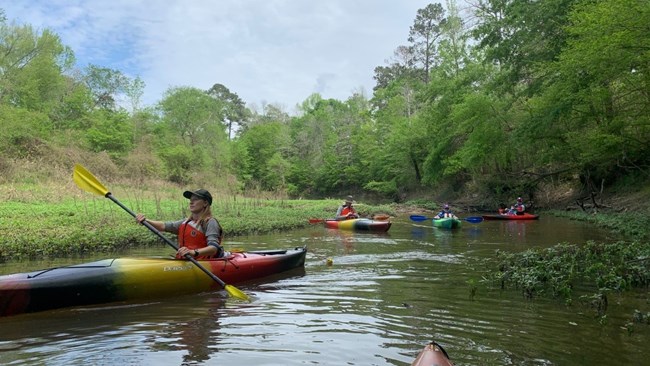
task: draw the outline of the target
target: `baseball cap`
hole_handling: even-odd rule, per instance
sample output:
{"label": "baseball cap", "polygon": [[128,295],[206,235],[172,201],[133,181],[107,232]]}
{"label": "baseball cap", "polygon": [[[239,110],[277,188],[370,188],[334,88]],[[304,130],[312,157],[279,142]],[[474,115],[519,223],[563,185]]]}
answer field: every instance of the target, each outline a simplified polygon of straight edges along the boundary
{"label": "baseball cap", "polygon": [[199,190],[191,191],[186,191],[182,194],[185,198],[189,199],[194,195],[199,197],[207,201],[209,205],[211,205],[213,200],[211,195],[210,192],[204,189],[197,189]]}

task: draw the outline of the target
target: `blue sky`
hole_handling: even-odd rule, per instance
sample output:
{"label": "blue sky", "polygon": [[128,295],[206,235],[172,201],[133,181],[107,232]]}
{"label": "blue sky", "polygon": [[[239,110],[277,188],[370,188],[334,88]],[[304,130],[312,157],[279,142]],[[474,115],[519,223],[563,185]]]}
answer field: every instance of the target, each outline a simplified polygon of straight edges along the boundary
{"label": "blue sky", "polygon": [[79,69],[90,63],[119,70],[132,77],[139,76],[146,84],[143,101],[146,106],[158,102],[169,87],[188,86],[207,89],[216,83],[221,83],[237,94],[250,106],[259,110],[262,104],[278,104],[290,113],[312,93],[318,92],[325,98],[345,100],[355,92],[363,90],[368,97],[372,94],[374,67],[386,65],[398,46],[407,44],[408,33],[418,11],[432,1],[410,0],[330,0],[317,2],[294,0],[110,0],[14,0],[0,2],[10,22],[32,25],[36,29],[51,29],[74,51]]}

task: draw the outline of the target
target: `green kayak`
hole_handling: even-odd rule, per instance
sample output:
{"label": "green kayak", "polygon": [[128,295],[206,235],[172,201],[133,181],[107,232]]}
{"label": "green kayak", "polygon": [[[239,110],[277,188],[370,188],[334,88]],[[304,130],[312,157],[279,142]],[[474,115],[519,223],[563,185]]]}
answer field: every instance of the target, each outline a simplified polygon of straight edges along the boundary
{"label": "green kayak", "polygon": [[437,227],[446,229],[450,229],[459,228],[461,225],[461,220],[454,218],[433,218],[432,220],[434,228],[435,227]]}

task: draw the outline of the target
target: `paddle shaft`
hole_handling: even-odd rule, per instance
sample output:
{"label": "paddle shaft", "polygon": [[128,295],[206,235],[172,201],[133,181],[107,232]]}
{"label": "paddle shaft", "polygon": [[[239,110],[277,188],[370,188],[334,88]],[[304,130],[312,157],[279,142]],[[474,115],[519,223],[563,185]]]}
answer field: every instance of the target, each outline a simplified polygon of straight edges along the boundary
{"label": "paddle shaft", "polygon": [[[215,281],[225,288],[226,284],[218,277],[201,265],[195,258],[188,254],[186,254],[185,257]],[[145,220],[141,223],[166,243],[176,250],[178,250],[178,248],[170,239],[165,236],[148,222]],[[130,209],[121,203],[120,201],[113,197],[109,191],[105,196],[121,207],[123,209],[128,212],[131,216],[136,217],[136,214]]]}

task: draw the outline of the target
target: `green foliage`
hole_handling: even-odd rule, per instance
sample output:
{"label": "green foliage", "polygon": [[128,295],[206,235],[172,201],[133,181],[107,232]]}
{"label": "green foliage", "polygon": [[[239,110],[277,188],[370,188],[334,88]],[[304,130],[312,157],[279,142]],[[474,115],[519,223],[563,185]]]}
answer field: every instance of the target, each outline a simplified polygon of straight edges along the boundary
{"label": "green foliage", "polygon": [[92,115],[95,121],[90,129],[87,130],[86,134],[91,150],[96,152],[107,151],[112,157],[117,158],[124,156],[132,147],[133,135],[133,131],[129,120],[129,116],[124,112],[111,112],[104,110],[98,110]]}
{"label": "green foliage", "polygon": [[390,197],[396,196],[397,192],[397,186],[395,181],[385,182],[376,182],[372,181],[367,183],[363,188],[368,191],[373,192],[379,193],[383,196]]}
{"label": "green foliage", "polygon": [[0,128],[0,151],[4,156],[23,157],[28,157],[34,150],[35,146],[41,143],[41,140],[46,139],[48,134],[52,131],[50,123],[46,115],[38,112],[8,106],[0,105],[0,121],[2,121],[2,128]]}
{"label": "green foliage", "polygon": [[221,102],[211,97],[206,93],[198,89],[190,87],[169,88],[160,104],[160,108],[164,115],[163,120],[168,125],[169,129],[179,136],[187,145],[197,145],[204,141],[208,136],[205,132],[208,127],[212,125],[218,125],[225,136],[221,123],[223,110]]}
{"label": "green foliage", "polygon": [[101,109],[110,110],[115,110],[117,106],[116,101],[119,95],[124,94],[127,90],[134,92],[142,82],[137,79],[134,85],[131,85],[131,80],[122,73],[121,71],[95,65],[87,65],[85,72],[84,82],[94,97],[94,106]]}
{"label": "green foliage", "polygon": [[[0,115],[7,128],[0,132],[0,151],[22,159],[35,159],[36,152],[28,147],[41,143],[89,149],[84,158],[110,156],[123,172],[126,166],[142,178],[146,174],[184,184],[214,182],[233,192],[267,190],[299,196],[368,191],[399,201],[416,191],[430,189],[434,196],[460,194],[467,190],[489,197],[514,190],[534,197],[538,185],[580,181],[588,190],[597,184],[606,188],[632,174],[648,175],[650,164],[650,66],[648,19],[650,8],[647,1],[605,0],[601,1],[553,0],[539,2],[513,1],[480,1],[474,9],[476,24],[469,32],[454,2],[429,5],[417,11],[406,45],[398,46],[388,65],[375,68],[376,87],[370,100],[357,91],[344,102],[312,94],[300,105],[300,115],[290,117],[279,105],[265,104],[261,113],[246,109],[243,99],[219,82],[206,91],[191,87],[170,87],[154,110],[138,108],[144,85],[140,78],[130,79],[121,71],[91,64],[80,73],[70,74],[75,55],[49,30],[38,32],[30,27],[0,22]],[[130,113],[119,109],[117,100],[131,103]],[[239,126],[232,141],[232,126]]]}
{"label": "green foliage", "polygon": [[174,145],[166,148],[160,151],[160,155],[166,166],[166,170],[169,174],[168,179],[173,182],[184,184],[189,183],[190,173],[195,166],[199,162],[193,159],[193,152],[192,148],[184,145]]}
{"label": "green foliage", "polygon": [[237,143],[238,147],[238,174],[243,180],[254,184],[259,184],[263,190],[273,190],[283,188],[288,174],[289,164],[283,156],[283,153],[289,149],[288,133],[285,125],[280,122],[266,122],[268,123],[257,124],[250,127],[240,137]]}
{"label": "green foliage", "polygon": [[58,36],[47,30],[40,33],[35,31],[29,25],[19,26],[0,24],[0,103],[7,104],[17,107],[40,112],[47,114],[55,107],[64,91],[66,84],[62,71],[70,67],[74,60],[71,50],[62,45]]}
{"label": "green foliage", "polygon": [[629,242],[621,242],[610,244],[589,242],[582,246],[561,244],[545,249],[536,249],[518,253],[497,252],[498,270],[491,272],[487,279],[497,283],[503,288],[512,287],[520,289],[526,298],[546,294],[563,299],[570,300],[579,284],[585,283],[597,289],[599,293],[624,290],[635,287],[646,287],[650,285],[650,268],[647,263],[650,259],[650,245],[639,241]]}
{"label": "green foliage", "polygon": [[615,214],[596,214],[580,211],[564,211],[554,210],[549,212],[556,216],[563,217],[567,217],[571,219],[589,222],[596,224],[620,235],[638,240],[647,240],[650,236],[649,227],[650,229],[650,214],[641,212],[623,212]]}

